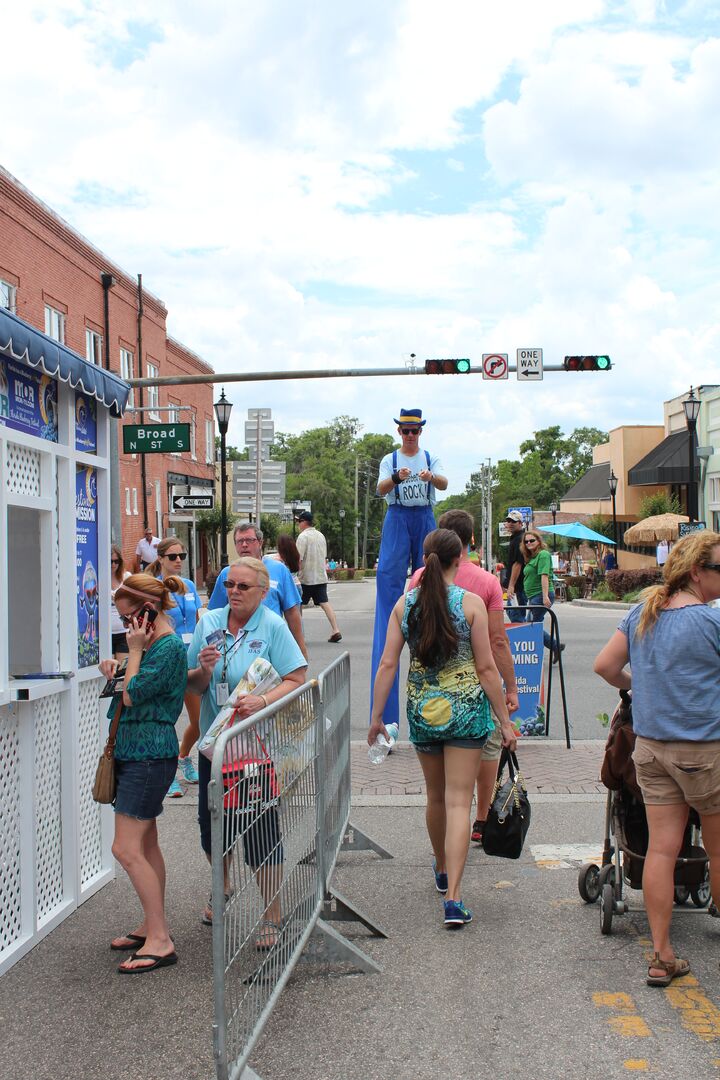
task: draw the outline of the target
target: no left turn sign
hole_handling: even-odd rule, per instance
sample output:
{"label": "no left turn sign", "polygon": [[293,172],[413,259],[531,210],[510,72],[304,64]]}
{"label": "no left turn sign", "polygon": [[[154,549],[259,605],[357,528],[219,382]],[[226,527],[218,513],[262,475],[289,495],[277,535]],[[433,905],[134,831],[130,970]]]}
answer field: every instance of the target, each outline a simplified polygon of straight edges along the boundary
{"label": "no left turn sign", "polygon": [[499,380],[508,378],[508,354],[482,354],[482,373],[484,379]]}

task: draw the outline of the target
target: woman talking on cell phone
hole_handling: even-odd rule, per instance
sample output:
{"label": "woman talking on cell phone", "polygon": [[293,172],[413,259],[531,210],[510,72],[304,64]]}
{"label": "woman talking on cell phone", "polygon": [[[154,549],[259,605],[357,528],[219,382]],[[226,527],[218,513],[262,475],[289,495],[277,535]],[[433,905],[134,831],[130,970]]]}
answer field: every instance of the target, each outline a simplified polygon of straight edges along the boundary
{"label": "woman talking on cell phone", "polygon": [[[160,580],[146,573],[132,574],[115,592],[115,607],[127,631],[128,658],[123,687],[114,697],[107,716],[113,717],[121,695],[122,703],[115,746],[116,788],[113,854],[127,872],[143,907],[143,919],[133,931],[112,940],[112,950],[133,952],[118,968],[120,973],[143,973],[178,962],[164,911],[165,867],[158,840],[156,820],[163,810],[163,800],[177,771],[178,743],[175,726],[181,712],[187,680],[187,652],[168,614],[175,602],[172,594],[184,594],[185,587],[180,577],[170,576]],[[100,670],[107,679],[114,677],[119,663],[113,659],[100,662]]]}

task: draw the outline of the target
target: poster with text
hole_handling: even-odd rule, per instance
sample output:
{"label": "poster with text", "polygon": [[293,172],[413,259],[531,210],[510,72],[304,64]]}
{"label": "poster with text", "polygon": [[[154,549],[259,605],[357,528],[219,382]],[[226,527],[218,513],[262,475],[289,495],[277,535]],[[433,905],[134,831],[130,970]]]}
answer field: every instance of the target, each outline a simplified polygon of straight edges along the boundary
{"label": "poster with text", "polygon": [[97,423],[96,400],[80,391],[76,391],[75,398],[75,448],[86,453],[97,453]]}
{"label": "poster with text", "polygon": [[78,667],[87,667],[99,663],[98,588],[98,524],[97,479],[96,470],[89,466],[77,466],[76,481],[76,548]]}
{"label": "poster with text", "polygon": [[545,721],[543,675],[543,627],[541,623],[516,623],[506,627],[512,653],[518,689],[519,710],[511,715],[512,722],[523,735],[545,735]]}
{"label": "poster with text", "polygon": [[57,382],[46,375],[39,373],[0,355],[0,423],[10,428],[50,441],[58,442],[57,420]]}

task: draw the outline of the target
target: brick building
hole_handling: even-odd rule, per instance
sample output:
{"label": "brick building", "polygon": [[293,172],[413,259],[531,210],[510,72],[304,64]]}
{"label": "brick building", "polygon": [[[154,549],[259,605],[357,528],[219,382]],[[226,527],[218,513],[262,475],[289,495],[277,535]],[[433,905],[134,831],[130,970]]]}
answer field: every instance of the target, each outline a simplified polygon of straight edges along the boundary
{"label": "brick building", "polygon": [[[92,362],[103,366],[127,378],[212,373],[210,366],[166,333],[167,310],[161,301],[142,288],[142,320],[138,320],[140,291],[137,283],[0,166],[0,304]],[[173,494],[208,494],[214,490],[214,420],[212,383],[187,386],[152,388],[131,393],[125,420],[134,424],[159,420],[191,423],[191,453],[131,455],[123,454],[121,424],[117,424],[119,459],[117,505],[113,508],[114,536],[119,530],[125,562],[132,567],[136,545],[142,534],[144,514],[155,535],[178,535],[191,556],[185,572],[201,582],[208,565],[205,541],[194,529],[192,514],[172,513]],[[140,363],[139,330],[142,344],[142,359]]]}

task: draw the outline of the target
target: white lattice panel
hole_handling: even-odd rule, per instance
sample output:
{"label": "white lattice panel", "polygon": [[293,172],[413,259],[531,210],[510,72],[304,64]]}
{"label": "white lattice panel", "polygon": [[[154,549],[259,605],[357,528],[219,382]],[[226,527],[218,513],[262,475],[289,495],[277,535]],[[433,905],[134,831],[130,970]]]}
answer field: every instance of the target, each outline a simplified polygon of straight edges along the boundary
{"label": "white lattice panel", "polygon": [[7,470],[6,483],[8,491],[14,494],[37,496],[41,496],[40,471],[40,452],[10,442],[7,447]]}
{"label": "white lattice panel", "polygon": [[34,771],[36,862],[36,915],[39,926],[64,902],[61,799],[62,783],[61,740],[61,700],[58,694],[39,699],[33,706],[34,726]]}
{"label": "white lattice panel", "polygon": [[2,824],[0,828],[0,953],[21,937],[20,807],[20,757],[17,712],[14,706],[0,707],[0,820]]}
{"label": "white lattice panel", "polygon": [[82,683],[79,689],[79,703],[77,727],[78,749],[77,776],[77,811],[79,819],[79,838],[80,884],[81,890],[103,870],[103,856],[100,806],[92,800],[92,787],[101,749],[98,707],[99,679]]}

